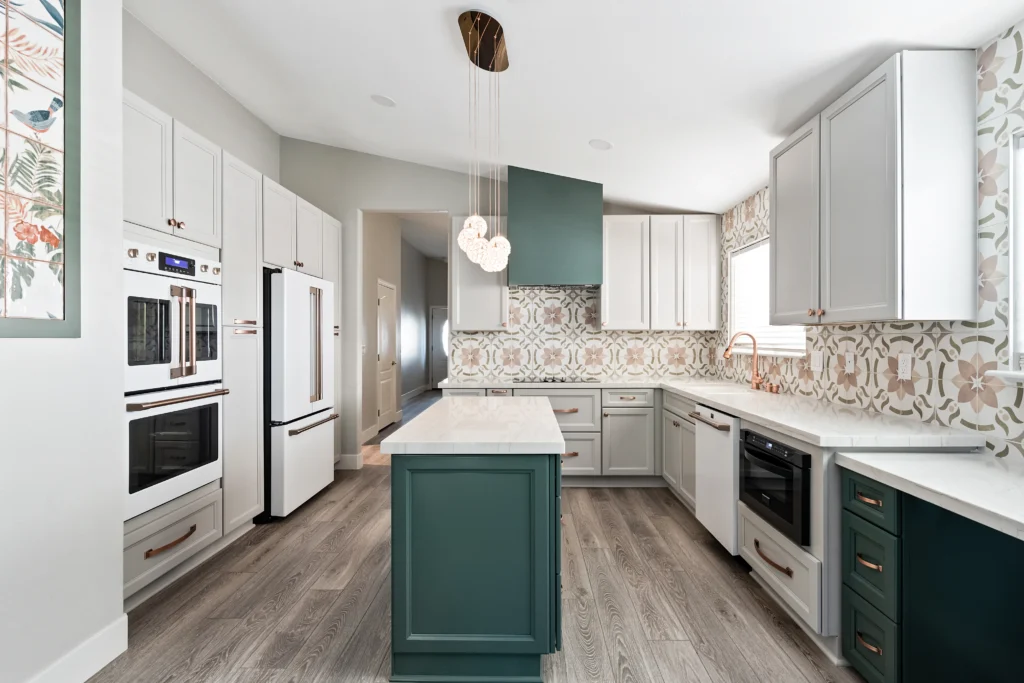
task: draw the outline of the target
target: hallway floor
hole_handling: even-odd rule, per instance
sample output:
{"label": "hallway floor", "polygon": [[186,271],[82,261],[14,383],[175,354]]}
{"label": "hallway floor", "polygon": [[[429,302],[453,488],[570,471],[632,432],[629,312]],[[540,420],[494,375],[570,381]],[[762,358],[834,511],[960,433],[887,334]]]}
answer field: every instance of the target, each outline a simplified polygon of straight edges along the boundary
{"label": "hallway floor", "polygon": [[402,407],[403,416],[401,420],[389,425],[382,430],[374,437],[367,441],[365,445],[372,446],[379,445],[381,441],[402,426],[407,423],[436,402],[442,397],[442,391],[438,389],[424,392],[405,403]]}

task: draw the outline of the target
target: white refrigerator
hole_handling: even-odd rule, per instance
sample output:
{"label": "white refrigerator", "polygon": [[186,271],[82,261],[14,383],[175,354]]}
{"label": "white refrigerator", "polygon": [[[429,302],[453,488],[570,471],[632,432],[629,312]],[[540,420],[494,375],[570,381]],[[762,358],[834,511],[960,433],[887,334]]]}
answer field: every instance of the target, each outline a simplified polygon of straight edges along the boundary
{"label": "white refrigerator", "polygon": [[269,514],[274,517],[284,517],[332,482],[334,473],[334,422],[339,416],[334,411],[334,376],[333,309],[334,285],[329,281],[286,269],[270,274],[270,365],[268,373],[270,404],[268,476],[269,480]]}

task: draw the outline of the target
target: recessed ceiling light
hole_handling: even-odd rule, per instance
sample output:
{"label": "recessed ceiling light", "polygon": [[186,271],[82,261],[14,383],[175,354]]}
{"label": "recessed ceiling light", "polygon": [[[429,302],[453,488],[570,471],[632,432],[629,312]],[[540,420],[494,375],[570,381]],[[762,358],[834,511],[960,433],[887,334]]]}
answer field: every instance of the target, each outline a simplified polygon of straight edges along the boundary
{"label": "recessed ceiling light", "polygon": [[589,141],[589,145],[596,150],[601,151],[608,151],[612,149],[613,145],[609,142],[605,140],[599,139],[593,139]]}
{"label": "recessed ceiling light", "polygon": [[396,101],[388,97],[381,95],[373,94],[370,99],[377,104],[384,107],[392,108],[396,107]]}

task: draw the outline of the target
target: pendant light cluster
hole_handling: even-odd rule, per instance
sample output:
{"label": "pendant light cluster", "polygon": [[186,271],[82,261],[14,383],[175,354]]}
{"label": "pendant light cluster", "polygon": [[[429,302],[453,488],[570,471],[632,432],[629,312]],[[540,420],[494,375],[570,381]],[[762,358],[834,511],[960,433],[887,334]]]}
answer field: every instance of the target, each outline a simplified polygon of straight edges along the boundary
{"label": "pendant light cluster", "polygon": [[[488,272],[499,272],[507,267],[512,246],[502,232],[501,209],[501,171],[498,163],[500,132],[500,73],[509,67],[503,29],[498,21],[481,11],[468,11],[459,16],[459,24],[469,59],[469,130],[473,153],[469,169],[469,195],[471,216],[467,219],[457,238],[458,245],[472,262]],[[487,73],[485,85],[487,99],[486,134],[487,156],[482,165],[480,157],[484,151],[480,136],[481,121],[480,110],[480,71]],[[481,215],[481,192],[486,192],[488,215],[492,216],[492,235],[488,238],[488,223]],[[482,172],[487,172],[486,187],[481,187]]]}

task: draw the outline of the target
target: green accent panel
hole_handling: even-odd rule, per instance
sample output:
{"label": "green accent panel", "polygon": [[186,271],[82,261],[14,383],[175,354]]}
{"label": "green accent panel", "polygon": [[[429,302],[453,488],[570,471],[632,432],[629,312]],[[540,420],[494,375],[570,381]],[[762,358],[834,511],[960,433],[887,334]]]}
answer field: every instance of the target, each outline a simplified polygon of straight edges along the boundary
{"label": "green accent panel", "polygon": [[[900,536],[900,518],[901,496],[897,490],[856,473],[845,469],[842,472],[842,499],[844,508],[894,535]],[[858,494],[864,498],[879,501],[881,505],[873,505],[857,498]]]}
{"label": "green accent panel", "polygon": [[447,683],[542,683],[541,670],[541,656],[537,654],[507,655],[400,653],[394,653],[392,660],[392,672],[390,680],[395,683],[404,682]]}
{"label": "green accent panel", "polygon": [[[868,683],[897,683],[900,679],[899,663],[900,653],[900,634],[898,626],[847,586],[843,586],[842,601],[842,621],[841,626],[843,655]],[[856,639],[858,633],[868,645],[882,649],[880,654],[873,653]],[[935,678],[934,681],[958,679]]]}
{"label": "green accent panel", "polygon": [[540,654],[552,651],[552,612],[557,578],[552,547],[552,525],[557,523],[556,491],[551,462],[559,463],[558,455],[398,456],[392,457],[393,652],[397,654]]}
{"label": "green accent panel", "polygon": [[508,282],[509,286],[554,285],[601,285],[603,277],[603,185],[511,166],[508,170],[507,236],[512,248],[508,268]]}
{"label": "green accent panel", "polygon": [[904,495],[904,509],[902,611],[903,643],[903,680],[907,683],[947,681],[969,681],[973,683],[999,683],[1024,680],[1024,659],[1021,642],[1024,607],[1024,541],[1003,533],[911,496]]}
{"label": "green accent panel", "polygon": [[[843,581],[862,597],[895,622],[900,619],[898,595],[900,583],[901,555],[901,540],[884,530],[867,522],[848,511],[844,511],[842,520],[843,560]],[[881,571],[873,569],[858,561],[858,556],[867,562],[879,566]]]}

